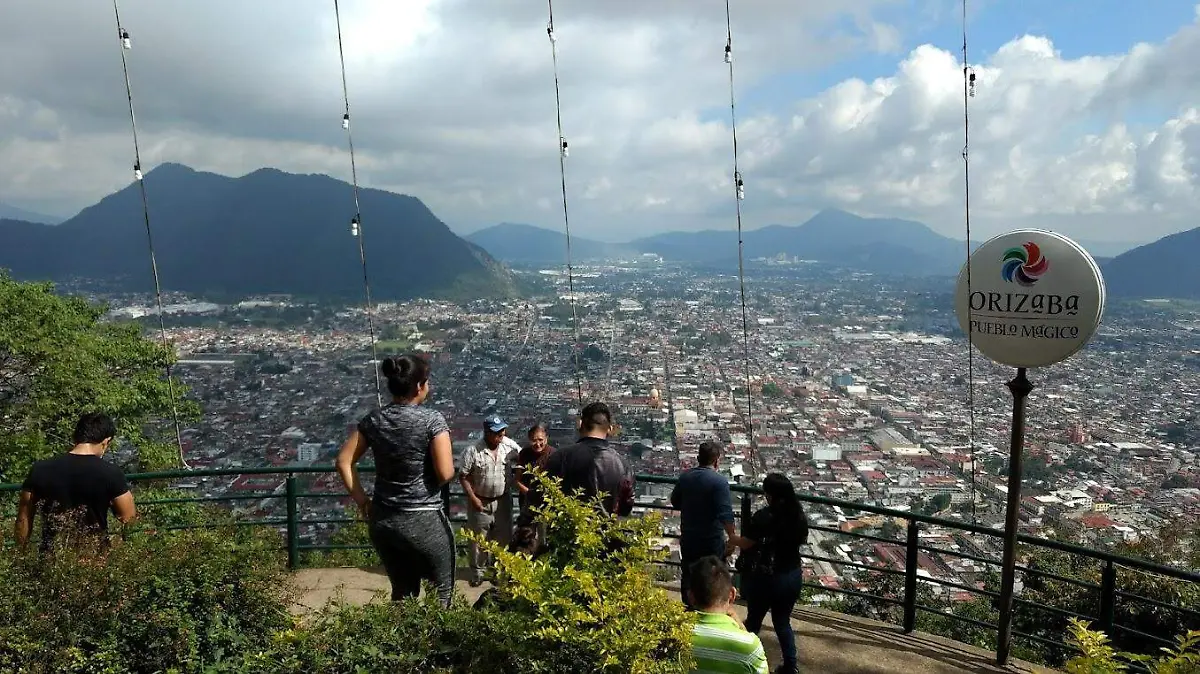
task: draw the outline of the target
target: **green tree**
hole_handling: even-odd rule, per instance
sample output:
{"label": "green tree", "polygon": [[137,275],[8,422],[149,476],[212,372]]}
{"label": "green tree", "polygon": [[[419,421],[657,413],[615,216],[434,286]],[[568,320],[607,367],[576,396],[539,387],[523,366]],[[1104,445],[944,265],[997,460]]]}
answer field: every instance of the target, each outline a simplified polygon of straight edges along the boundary
{"label": "green tree", "polygon": [[138,468],[153,469],[176,464],[174,444],[165,440],[163,419],[170,419],[173,402],[177,406],[183,422],[198,418],[199,406],[183,398],[183,384],[173,381],[175,401],[163,371],[176,359],[173,351],[145,337],[137,324],[102,321],[107,308],[79,298],[55,295],[53,284],[17,282],[0,271],[0,482],[15,481],[24,475],[33,461],[63,450],[69,443],[75,422],[83,410],[101,410],[115,417],[121,439],[130,442],[137,449]]}
{"label": "green tree", "polygon": [[766,382],[762,388],[762,395],[767,398],[779,398],[784,396],[785,394],[782,388],[777,384],[773,382]]}

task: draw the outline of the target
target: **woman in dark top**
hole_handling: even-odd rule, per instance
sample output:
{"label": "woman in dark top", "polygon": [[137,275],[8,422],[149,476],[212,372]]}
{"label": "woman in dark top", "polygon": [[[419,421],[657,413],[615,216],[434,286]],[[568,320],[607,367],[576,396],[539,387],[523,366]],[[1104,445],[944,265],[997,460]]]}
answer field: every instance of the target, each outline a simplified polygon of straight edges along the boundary
{"label": "woman in dark top", "polygon": [[[439,412],[420,406],[429,394],[429,364],[414,354],[385,359],[380,366],[393,398],[392,403],[365,416],[343,445],[336,460],[336,467],[352,498],[369,524],[370,537],[392,584],[392,600],[419,594],[421,579],[428,579],[436,585],[440,602],[448,607],[453,593],[455,562],[454,535],[443,507],[440,488],[454,477],[453,457],[448,425]],[[374,497],[369,501],[354,467],[368,448],[374,454],[376,469]]]}
{"label": "woman in dark top", "polygon": [[739,545],[743,549],[738,566],[742,576],[743,593],[748,605],[746,629],[757,635],[769,610],[782,652],[783,664],[775,670],[775,674],[791,674],[798,671],[795,637],[791,624],[791,614],[802,590],[801,546],[808,542],[808,522],[792,484],[784,474],[772,473],[764,479],[763,490],[768,506],[756,512],[746,526]]}

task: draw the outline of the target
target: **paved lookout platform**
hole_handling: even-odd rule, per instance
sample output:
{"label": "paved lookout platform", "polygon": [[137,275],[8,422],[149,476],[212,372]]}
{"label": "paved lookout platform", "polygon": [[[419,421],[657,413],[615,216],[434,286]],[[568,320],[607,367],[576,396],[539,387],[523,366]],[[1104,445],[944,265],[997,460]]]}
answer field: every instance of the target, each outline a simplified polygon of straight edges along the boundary
{"label": "paved lookout platform", "polygon": [[[992,653],[958,642],[922,633],[904,634],[895,626],[814,608],[798,607],[793,622],[797,637],[801,671],[828,674],[926,674],[1024,672],[1050,672],[1055,671],[1015,661],[1005,668],[996,667]],[[295,612],[300,614],[319,609],[333,599],[359,604],[388,596],[390,586],[381,569],[325,568],[298,570],[294,575],[300,593]],[[772,668],[781,662],[778,644],[769,616],[760,635]],[[460,580],[458,591],[472,601],[487,587],[475,588]],[[744,617],[744,606],[738,610]]]}

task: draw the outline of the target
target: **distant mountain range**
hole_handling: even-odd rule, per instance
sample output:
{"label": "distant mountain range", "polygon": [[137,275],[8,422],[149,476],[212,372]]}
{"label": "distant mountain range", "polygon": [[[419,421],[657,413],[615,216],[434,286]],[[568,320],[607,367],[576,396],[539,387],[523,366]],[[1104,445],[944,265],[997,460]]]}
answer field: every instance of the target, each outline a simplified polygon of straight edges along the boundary
{"label": "distant mountain range", "polygon": [[[163,164],[146,175],[158,265],[164,290],[241,295],[283,293],[314,297],[360,297],[363,288],[357,244],[350,231],[350,185],[327,176],[290,174],[266,168],[235,179],[174,164]],[[360,193],[372,290],[379,299],[422,297],[505,297],[519,293],[516,278],[500,261],[561,266],[566,256],[563,232],[507,222],[459,238],[417,198],[365,188]],[[151,284],[140,193],[134,183],[56,226],[27,220],[37,215],[0,206],[0,265],[19,278],[63,280],[75,277],[105,280],[131,290],[146,290]],[[910,220],[863,217],[833,209],[821,211],[800,226],[772,225],[744,233],[746,259],[788,257],[819,261],[827,266],[890,275],[955,275],[961,267],[965,244]],[[1087,246],[1101,262],[1110,293],[1115,297],[1200,298],[1200,232],[1199,228],[1172,235],[1105,260],[1113,249]],[[733,230],[663,233],[619,245],[572,237],[574,261],[620,258],[653,253],[672,261],[700,264],[736,265],[737,237]],[[7,213],[26,213],[26,218],[1,217]]]}
{"label": "distant mountain range", "polygon": [[[743,233],[746,259],[786,256],[820,261],[838,267],[891,275],[956,275],[962,266],[965,242],[942,236],[920,222],[885,218],[866,218],[838,210],[823,210],[799,226],[772,225]],[[1128,250],[1131,244],[1118,242],[1081,242],[1102,266],[1109,292],[1116,297],[1149,297],[1200,298],[1200,227]],[[668,260],[704,264],[736,264],[737,235],[735,230],[692,232],[668,232],[621,244],[603,243],[572,237],[573,260],[629,257],[652,252]],[[562,265],[566,256],[564,233],[532,226],[506,223],[475,232],[467,238],[507,262]]]}
{"label": "distant mountain range", "polygon": [[[955,274],[962,263],[965,243],[940,235],[921,223],[906,220],[860,217],[841,210],[823,210],[800,226],[772,225],[744,233],[746,259],[773,258],[782,255],[826,262],[838,267],[897,275]],[[707,264],[735,264],[737,257],[737,236],[734,230],[694,232],[668,232],[620,244],[601,243],[572,237],[573,260],[582,260],[634,256],[645,253],[659,254],[668,260]],[[481,230],[466,237],[503,261],[561,265],[565,258],[565,235],[561,232],[525,225],[503,224]]]}
{"label": "distant mountain range", "polygon": [[[290,174],[265,168],[239,178],[199,172],[178,164],[163,164],[145,175],[158,265],[164,290],[240,295],[283,293],[314,297],[358,297],[363,291],[359,252],[349,224],[354,213],[350,185],[327,176]],[[378,190],[361,189],[360,200],[372,292],[379,299],[454,296],[471,297],[510,296],[518,292],[514,275],[482,249],[456,236],[419,199]],[[136,183],[83,210],[59,226],[47,226],[24,221],[0,220],[0,264],[19,278],[64,280],[73,277],[108,280],[130,289],[149,289],[151,280],[141,199]]]}
{"label": "distant mountain range", "polygon": [[[525,224],[501,223],[475,232],[464,237],[469,241],[479,246],[495,257],[506,262],[543,264],[555,261],[565,262],[566,238],[564,233]],[[624,244],[610,244],[572,236],[572,261],[589,261],[617,258],[637,254],[636,249]]]}
{"label": "distant mountain range", "polygon": [[43,214],[27,210],[1,202],[0,203],[0,220],[15,220],[24,221],[42,224],[57,224],[63,221],[63,218]]}
{"label": "distant mountain range", "polygon": [[1200,239],[1200,227],[1168,236],[1154,242],[1134,249],[1117,256],[1102,266],[1108,291],[1115,296],[1141,298],[1171,298],[1200,299]]}

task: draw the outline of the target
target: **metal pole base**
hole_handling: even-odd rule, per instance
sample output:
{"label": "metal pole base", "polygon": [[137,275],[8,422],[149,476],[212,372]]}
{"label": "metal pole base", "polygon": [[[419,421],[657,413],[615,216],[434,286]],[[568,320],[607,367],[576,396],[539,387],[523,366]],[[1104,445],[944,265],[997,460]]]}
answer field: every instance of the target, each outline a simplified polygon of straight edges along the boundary
{"label": "metal pole base", "polygon": [[1011,652],[1016,546],[1020,519],[1021,491],[1026,401],[1034,387],[1027,377],[1026,368],[1018,368],[1016,377],[1007,384],[1013,398],[1006,518],[1003,550],[1001,586],[999,604],[1000,614],[997,644],[997,664],[1003,666],[1007,664]]}

